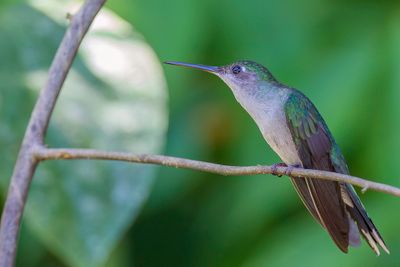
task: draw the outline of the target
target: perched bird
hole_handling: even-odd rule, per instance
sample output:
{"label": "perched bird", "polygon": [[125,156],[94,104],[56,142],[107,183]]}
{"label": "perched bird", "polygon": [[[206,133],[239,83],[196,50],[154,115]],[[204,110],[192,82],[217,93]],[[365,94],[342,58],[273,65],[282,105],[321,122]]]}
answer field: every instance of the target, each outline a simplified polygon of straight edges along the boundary
{"label": "perched bird", "polygon": [[[346,162],[339,147],[336,143],[324,120],[314,105],[304,94],[277,81],[268,69],[258,63],[250,61],[238,61],[232,64],[220,67],[178,62],[164,62],[168,64],[194,68],[209,72],[218,76],[230,87],[236,99],[255,121],[266,141],[287,166],[294,166],[309,169],[315,169],[348,174],[349,172]],[[357,247],[360,243],[360,233],[376,254],[380,255],[379,246],[388,253],[390,253],[377,229],[370,218],[352,186],[346,183],[308,178],[290,178],[296,190],[309,212],[326,230],[340,250],[347,253],[349,245]]]}

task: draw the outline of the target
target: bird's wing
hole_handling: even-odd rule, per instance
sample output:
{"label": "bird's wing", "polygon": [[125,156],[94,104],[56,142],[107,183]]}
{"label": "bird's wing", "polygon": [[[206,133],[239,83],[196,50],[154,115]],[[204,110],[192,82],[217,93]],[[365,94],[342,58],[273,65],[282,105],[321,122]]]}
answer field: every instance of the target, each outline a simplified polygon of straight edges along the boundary
{"label": "bird's wing", "polygon": [[[331,161],[330,154],[334,141],[325,123],[315,107],[308,98],[298,91],[293,91],[285,103],[285,111],[287,123],[292,135],[301,161],[304,168],[309,169],[315,169],[331,171],[335,171]],[[349,244],[349,223],[341,193],[341,187],[338,182],[306,178],[292,178],[293,183],[298,193],[308,209],[311,213],[322,225],[328,232],[338,247],[344,252],[346,252]]]}

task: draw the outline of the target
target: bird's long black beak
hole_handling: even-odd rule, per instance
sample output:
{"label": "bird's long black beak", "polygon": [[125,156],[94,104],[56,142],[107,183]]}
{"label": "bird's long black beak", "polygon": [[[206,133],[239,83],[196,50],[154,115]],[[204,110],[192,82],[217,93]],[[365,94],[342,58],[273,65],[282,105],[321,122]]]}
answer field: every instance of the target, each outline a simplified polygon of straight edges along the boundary
{"label": "bird's long black beak", "polygon": [[167,64],[186,67],[193,68],[216,74],[220,73],[221,69],[220,67],[214,66],[210,66],[198,64],[193,64],[189,63],[170,61],[168,61],[163,63]]}

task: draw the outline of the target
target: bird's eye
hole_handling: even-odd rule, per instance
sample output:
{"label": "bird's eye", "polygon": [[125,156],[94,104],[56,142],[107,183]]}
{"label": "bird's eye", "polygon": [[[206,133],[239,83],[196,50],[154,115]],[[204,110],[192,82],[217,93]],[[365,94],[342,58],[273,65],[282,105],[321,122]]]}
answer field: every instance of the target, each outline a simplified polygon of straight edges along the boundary
{"label": "bird's eye", "polygon": [[232,67],[232,73],[235,74],[239,74],[242,70],[241,66],[237,65],[236,65]]}

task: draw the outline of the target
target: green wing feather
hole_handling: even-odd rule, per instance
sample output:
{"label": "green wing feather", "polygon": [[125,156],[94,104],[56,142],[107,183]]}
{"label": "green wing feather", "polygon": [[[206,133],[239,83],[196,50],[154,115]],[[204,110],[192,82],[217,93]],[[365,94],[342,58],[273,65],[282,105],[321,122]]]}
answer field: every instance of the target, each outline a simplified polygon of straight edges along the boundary
{"label": "green wing feather", "polygon": [[[347,252],[349,241],[349,222],[348,213],[357,224],[359,230],[372,249],[379,255],[378,243],[386,252],[389,252],[382,238],[351,185],[330,181],[326,181],[307,178],[292,178],[292,181],[297,191],[308,209],[311,213],[327,230],[336,244],[342,251]],[[285,105],[285,109],[287,122],[304,168],[317,169],[331,171],[348,174],[349,172],[345,159],[322,117],[309,99],[299,91],[293,90]],[[355,235],[350,233],[350,237]],[[358,238],[358,232],[355,237]]]}
{"label": "green wing feather", "polygon": [[[288,126],[291,132],[302,164],[304,168],[325,170],[330,171],[335,171],[330,156],[330,152],[335,143],[323,119],[309,99],[298,91],[294,91],[289,97],[285,105],[285,112]],[[347,252],[349,241],[349,223],[341,193],[341,187],[338,182],[328,181],[306,178],[292,178],[292,182],[307,208],[329,233],[333,240],[342,251]]]}

